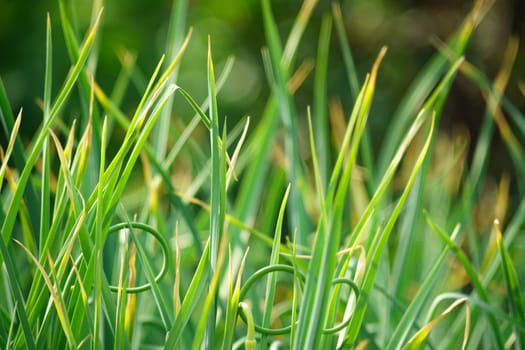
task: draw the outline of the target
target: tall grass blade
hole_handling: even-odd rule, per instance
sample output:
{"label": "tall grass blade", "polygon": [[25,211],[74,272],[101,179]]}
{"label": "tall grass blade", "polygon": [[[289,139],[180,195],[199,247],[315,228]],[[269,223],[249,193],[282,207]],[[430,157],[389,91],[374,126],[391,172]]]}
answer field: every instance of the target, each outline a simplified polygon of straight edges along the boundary
{"label": "tall grass blade", "polygon": [[502,266],[505,278],[507,289],[509,303],[511,312],[515,318],[513,325],[515,336],[515,348],[518,349],[522,348],[525,344],[525,330],[517,328],[516,324],[525,325],[525,308],[522,296],[522,291],[520,287],[518,275],[512,261],[509,253],[502,240],[502,234],[499,228],[499,222],[497,219],[494,224],[497,231],[497,242],[502,262]]}
{"label": "tall grass blade", "polygon": [[77,343],[73,334],[72,330],[71,325],[68,318],[65,306],[64,301],[61,295],[61,292],[56,290],[56,283],[53,283],[43,267],[27,248],[18,241],[14,240],[25,252],[31,259],[35,264],[44,279],[49,290],[52,296],[52,299],[56,309],[58,317],[62,325],[62,329],[66,334],[69,344],[70,348],[77,348]]}
{"label": "tall grass blade", "polygon": [[[427,274],[427,276],[418,291],[416,295],[410,304],[397,326],[387,346],[387,349],[400,349],[406,338],[411,327],[416,321],[417,317],[420,313],[424,303],[429,297],[433,287],[437,279],[439,272],[448,253],[449,248],[447,246],[439,256],[432,268]],[[456,237],[459,231],[459,226],[457,226],[451,236],[452,241]]]}
{"label": "tall grass blade", "polygon": [[[39,231],[39,238],[38,240],[41,245],[45,242],[47,233],[50,225],[50,210],[51,206],[50,199],[50,158],[48,138],[45,138],[42,148],[42,171],[41,194],[40,226]],[[44,104],[44,123],[46,123],[49,118],[51,99],[52,75],[52,50],[51,27],[51,21],[48,13],[46,28],[46,62],[44,94],[43,102]],[[39,251],[41,251],[43,246],[39,246]]]}
{"label": "tall grass blade", "polygon": [[18,315],[25,343],[20,344],[31,350],[36,350],[35,339],[32,333],[25,308],[25,304],[24,299],[18,278],[18,274],[12,257],[8,250],[4,241],[0,239],[0,253],[3,260],[3,264],[5,264],[5,269],[9,283],[9,287],[16,306],[15,308]]}
{"label": "tall grass blade", "polygon": [[[408,342],[405,349],[409,350],[424,349],[424,345],[425,341],[429,334],[436,325],[446,316],[450,313],[461,304],[466,302],[468,300],[464,298],[463,299],[459,299],[452,303],[448,308],[417,332]],[[465,349],[466,342],[469,329],[466,326],[465,333],[465,340],[462,347],[462,350]],[[468,311],[468,303],[467,305],[467,313]]]}
{"label": "tall grass blade", "polygon": [[[333,179],[338,177],[337,173],[340,169],[343,150],[338,159],[330,181],[328,192],[325,200],[329,217],[321,217],[314,246],[312,260],[310,261],[308,275],[306,281],[304,296],[300,308],[298,332],[294,342],[297,349],[321,346],[320,342],[322,330],[326,322],[326,315],[321,312],[328,307],[329,291],[334,275],[336,260],[336,255],[340,242],[341,233],[340,229],[343,209],[348,187],[350,180],[353,166],[356,159],[359,143],[370,108],[375,87],[375,83],[380,63],[386,52],[385,47],[380,53],[372,69],[372,73],[362,89],[363,97],[363,104],[356,104],[352,115],[356,118],[354,136],[349,150],[350,154],[348,161],[343,170],[342,176],[336,190]],[[299,335],[304,335],[303,340]]]}
{"label": "tall grass blade", "polygon": [[243,275],[245,263],[248,255],[248,249],[243,257],[237,276],[235,283],[235,286],[232,286],[234,277],[233,274],[231,262],[231,248],[230,250],[230,271],[229,282],[231,287],[233,287],[229,292],[228,298],[228,302],[226,314],[225,329],[223,338],[222,349],[224,350],[231,349],[233,344],[236,322],[238,317],[239,301],[240,296],[242,273]]}
{"label": "tall grass blade", "polygon": [[16,216],[25,187],[28,182],[31,171],[39,155],[47,134],[47,130],[52,124],[57,117],[67,98],[83,67],[86,62],[89,52],[93,44],[100,20],[101,14],[99,16],[86,38],[83,45],[78,59],[71,69],[61,90],[52,106],[49,114],[49,118],[44,125],[37,137],[20,177],[16,192],[10,204],[8,213],[2,227],[1,231],[4,242],[8,241],[11,235]]}
{"label": "tall grass blade", "polygon": [[[351,97],[354,104],[357,100],[359,91],[359,79],[353,57],[343,20],[340,5],[334,2],[332,5],[332,11],[339,43],[341,49]],[[371,140],[369,128],[366,127],[362,137],[362,144],[360,150],[363,162],[363,166],[367,169],[368,176],[367,177],[369,190],[371,194],[375,188],[376,182],[376,166],[372,158]]]}
{"label": "tall grass blade", "polygon": [[[483,285],[477,273],[468,258],[462,250],[460,250],[456,243],[432,221],[430,217],[425,212],[426,220],[429,225],[449,247],[461,263],[468,275],[476,291],[479,295],[479,298],[484,302],[488,304],[489,302],[489,298],[486,289]],[[490,313],[489,316],[489,321],[497,343],[499,347],[503,346],[503,339],[500,333],[497,321]]]}
{"label": "tall grass blade", "polygon": [[292,184],[291,201],[292,208],[291,215],[291,226],[298,231],[299,237],[298,243],[304,246],[307,242],[307,234],[310,232],[309,227],[309,220],[299,193],[300,184],[304,178],[304,171],[299,152],[298,137],[296,123],[296,113],[293,101],[288,91],[287,83],[289,79],[289,66],[283,63],[284,58],[281,43],[276,24],[271,11],[270,0],[263,0],[262,3],[264,25],[272,69],[272,75],[275,80],[276,84],[273,89],[278,101],[278,106],[284,127],[286,132],[285,147],[289,164],[289,180]]}
{"label": "tall grass blade", "polygon": [[[270,265],[274,265],[279,263],[280,247],[284,214],[290,191],[290,185],[288,185],[281,204],[275,229],[274,238],[269,264]],[[275,274],[268,277],[266,285],[265,299],[265,305],[261,327],[270,328],[270,323],[276,289],[277,278]],[[266,349],[267,347],[268,338],[266,334],[262,334],[258,345],[258,349]]]}
{"label": "tall grass blade", "polygon": [[329,169],[330,161],[329,157],[330,151],[330,147],[328,127],[327,104],[327,75],[332,21],[331,17],[325,15],[322,20],[319,38],[317,54],[317,62],[315,70],[314,95],[314,115],[317,145],[316,145],[317,155],[319,159],[319,164],[321,172],[321,177],[323,181],[323,187],[326,188],[329,176]]}
{"label": "tall grass blade", "polygon": [[[16,127],[16,121],[13,115],[1,76],[0,78],[0,122],[6,139],[13,137],[13,131]],[[15,138],[12,146],[14,163],[19,173],[22,173],[26,166],[28,160],[26,158],[22,142],[20,136],[15,132]],[[25,201],[29,211],[33,213],[39,212],[40,208],[40,202],[37,196],[36,190],[31,182],[27,182],[25,193]],[[31,219],[32,232],[37,232],[35,229],[40,227],[39,216],[32,214]],[[17,118],[17,119],[21,116],[21,110]]]}
{"label": "tall grass blade", "polygon": [[169,330],[166,338],[165,347],[171,349],[181,343],[182,334],[190,318],[191,314],[197,305],[208,285],[208,281],[210,272],[209,265],[209,253],[210,246],[208,242],[200,258],[199,263],[191,281],[190,285],[182,302],[181,308],[174,321],[172,328]]}
{"label": "tall grass blade", "polygon": [[[432,137],[434,124],[434,118],[432,118],[430,127],[422,149],[419,154],[416,162],[401,196],[381,233],[378,232],[374,238],[375,243],[372,250],[367,254],[367,270],[361,287],[360,294],[357,302],[356,311],[353,316],[352,321],[347,328],[348,336],[347,340],[349,344],[354,344],[357,338],[358,332],[362,325],[363,319],[367,308],[366,304],[374,283],[379,263],[389,237],[403,207],[411,191],[428,152]],[[408,142],[414,137],[415,132],[419,129],[420,125],[417,118],[406,137],[403,143]],[[397,153],[392,160],[390,167],[394,169],[400,163],[400,158],[403,154],[404,148],[400,147]],[[374,197],[382,194],[377,192]],[[354,234],[359,236],[359,231]],[[386,173],[384,178],[388,178]]]}
{"label": "tall grass blade", "polygon": [[[166,41],[167,60],[170,62],[174,60],[178,54],[180,49],[179,46],[183,43],[188,4],[186,0],[174,1],[172,5],[168,34]],[[168,138],[170,131],[170,125],[173,102],[173,97],[170,97],[166,105],[165,109],[161,115],[154,131],[153,145],[152,146],[158,159],[164,159],[166,155],[168,142]],[[179,66],[178,64],[168,79],[168,84],[174,84],[176,81]]]}
{"label": "tall grass blade", "polygon": [[[211,52],[211,42],[208,38],[208,97],[210,101],[210,125],[211,167],[210,232],[210,267],[211,273],[210,288],[213,282],[221,272],[218,266],[219,243],[222,239],[223,233],[225,213],[225,194],[226,196],[225,178],[226,146],[224,142],[220,148],[219,121],[215,82],[215,75]],[[216,297],[214,295],[208,318],[207,337],[207,346],[212,347],[215,341],[214,337],[214,333],[216,321]]]}
{"label": "tall grass blade", "polygon": [[9,138],[8,144],[4,154],[2,154],[1,161],[2,163],[0,169],[0,189],[2,188],[3,182],[6,172],[8,168],[8,162],[11,156],[17,137],[21,122],[22,118],[22,111],[20,111],[13,126],[13,129]]}

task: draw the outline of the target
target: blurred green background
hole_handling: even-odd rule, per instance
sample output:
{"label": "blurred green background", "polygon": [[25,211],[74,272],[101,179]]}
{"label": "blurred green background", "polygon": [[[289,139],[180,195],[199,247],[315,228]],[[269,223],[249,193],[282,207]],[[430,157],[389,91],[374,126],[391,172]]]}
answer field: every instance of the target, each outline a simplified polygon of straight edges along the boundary
{"label": "blurred green background", "polygon": [[[459,25],[473,5],[473,1],[446,0],[413,1],[347,0],[341,3],[355,61],[362,77],[369,70],[372,62],[382,45],[388,45],[389,51],[380,72],[377,94],[370,121],[375,144],[380,141],[389,117],[395,109],[409,84],[423,65],[436,50],[431,43],[432,38],[446,39]],[[182,63],[179,83],[199,101],[206,95],[206,54],[207,36],[211,35],[214,58],[219,69],[229,55],[236,56],[236,63],[227,85],[220,95],[220,110],[231,122],[250,114],[255,122],[262,112],[269,90],[261,60],[261,48],[265,45],[259,0],[190,1],[186,25],[194,28],[191,44]],[[0,73],[15,112],[24,107],[22,132],[28,138],[39,125],[42,115],[36,102],[42,95],[44,75],[45,30],[46,12],[50,13],[53,27],[54,67],[55,82],[60,81],[68,71],[69,63],[59,22],[58,0],[0,0]],[[120,69],[118,53],[127,50],[137,55],[137,65],[140,70],[135,79],[140,82],[141,78],[149,76],[164,50],[164,46],[172,0],[109,0],[104,3],[105,8],[99,48],[101,54],[97,69],[97,80],[106,91],[110,91]],[[504,50],[511,34],[525,39],[525,2],[521,0],[497,0],[479,28],[468,51],[467,59],[493,79],[500,66]],[[478,89],[465,78],[459,75],[445,109],[441,126],[448,129],[467,127],[473,139],[481,123],[485,102]],[[336,36],[332,35],[329,75],[329,97],[340,97],[348,112],[351,103]],[[320,1],[311,24],[301,44],[298,64],[307,59],[314,59],[322,15],[331,12],[331,1]],[[521,111],[525,100],[516,83],[525,77],[525,52],[521,47],[506,94]],[[298,0],[272,1],[274,13],[283,33],[287,33],[302,2]],[[296,101],[299,111],[305,111],[312,100],[313,73],[298,92]],[[74,11],[87,29],[92,1],[77,0]],[[141,95],[139,89],[129,89],[124,104],[131,112]],[[495,157],[491,165],[497,173],[512,165],[506,157]],[[181,99],[175,110],[183,119],[192,114]],[[494,144],[496,155],[501,144],[496,140]],[[56,92],[60,87],[55,83],[52,90]],[[86,28],[77,28],[81,33]]]}

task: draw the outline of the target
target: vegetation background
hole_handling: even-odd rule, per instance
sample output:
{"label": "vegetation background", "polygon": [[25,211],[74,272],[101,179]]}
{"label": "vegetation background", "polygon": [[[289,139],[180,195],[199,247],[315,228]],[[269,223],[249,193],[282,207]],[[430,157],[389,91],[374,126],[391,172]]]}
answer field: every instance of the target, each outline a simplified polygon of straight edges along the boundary
{"label": "vegetation background", "polygon": [[[524,295],[520,287],[525,281],[525,182],[525,50],[518,40],[525,37],[525,3],[519,0],[475,1],[340,1],[340,8],[329,1],[319,1],[311,14],[307,7],[317,1],[224,0],[220,1],[28,1],[0,0],[0,107],[2,159],[0,170],[0,263],[0,344],[0,348],[203,348],[338,348],[347,349],[522,348],[525,344]],[[19,132],[13,118],[22,108]],[[192,27],[188,47],[181,43]],[[157,65],[165,52],[167,62]]]}
{"label": "vegetation background", "polygon": [[[364,77],[382,44],[389,47],[388,59],[384,61],[377,97],[379,102],[374,105],[374,140],[379,142],[387,124],[383,122],[390,115],[414,76],[435,51],[431,40],[435,37],[444,40],[456,29],[472,6],[471,0],[432,0],[420,1],[357,0],[341,2],[346,25],[359,75]],[[265,44],[260,2],[256,0],[236,1],[193,0],[189,2],[187,25],[195,28],[194,39],[188,50],[189,59],[184,61],[180,82],[199,99],[206,94],[206,87],[199,83],[206,77],[202,68],[206,61],[207,36],[211,34],[214,44],[214,56],[219,66],[231,55],[236,56],[237,66],[230,78],[234,82],[222,92],[221,109],[231,118],[239,118],[245,115],[256,116],[270,92],[265,80],[260,51]],[[0,4],[0,70],[14,110],[23,106],[29,119],[39,120],[40,112],[34,99],[41,94],[41,87],[44,76],[42,61],[45,42],[45,13],[58,14],[57,1],[3,0]],[[101,85],[110,87],[120,66],[117,56],[118,51],[124,48],[136,54],[139,67],[145,72],[151,71],[164,51],[171,5],[171,0],[115,0],[105,4],[105,19],[99,34],[103,38],[98,67]],[[525,33],[525,4],[519,0],[500,0],[495,3],[474,35],[469,46],[469,59],[490,77],[496,73],[503,57],[504,49],[511,35],[522,38]],[[447,102],[441,126],[448,128],[460,125],[469,129],[474,138],[480,125],[479,116],[486,105],[477,87],[459,76]],[[318,33],[323,13],[330,11],[331,1],[321,1],[313,15],[298,54],[302,58],[315,56]],[[329,95],[340,96],[345,94],[346,83],[341,77],[344,71],[339,47],[332,45],[329,75]],[[275,1],[273,7],[277,23],[282,32],[289,30],[302,1],[298,0]],[[69,68],[64,41],[56,40],[54,48],[57,74],[65,74]],[[75,3],[79,10],[78,22],[86,29],[89,23],[91,1],[82,0]],[[510,100],[520,109],[525,105],[516,84],[510,84],[507,91]],[[310,83],[298,92],[303,107],[308,103],[312,92]],[[506,168],[509,159],[494,157],[493,171]],[[35,130],[38,124],[25,121],[22,130],[29,135]],[[525,77],[525,66],[515,65],[512,77]],[[525,57],[525,49],[520,45],[517,59],[520,63]],[[60,31],[60,23],[56,20],[51,23],[56,33]],[[133,96],[128,96],[127,103],[130,109],[133,105]]]}

